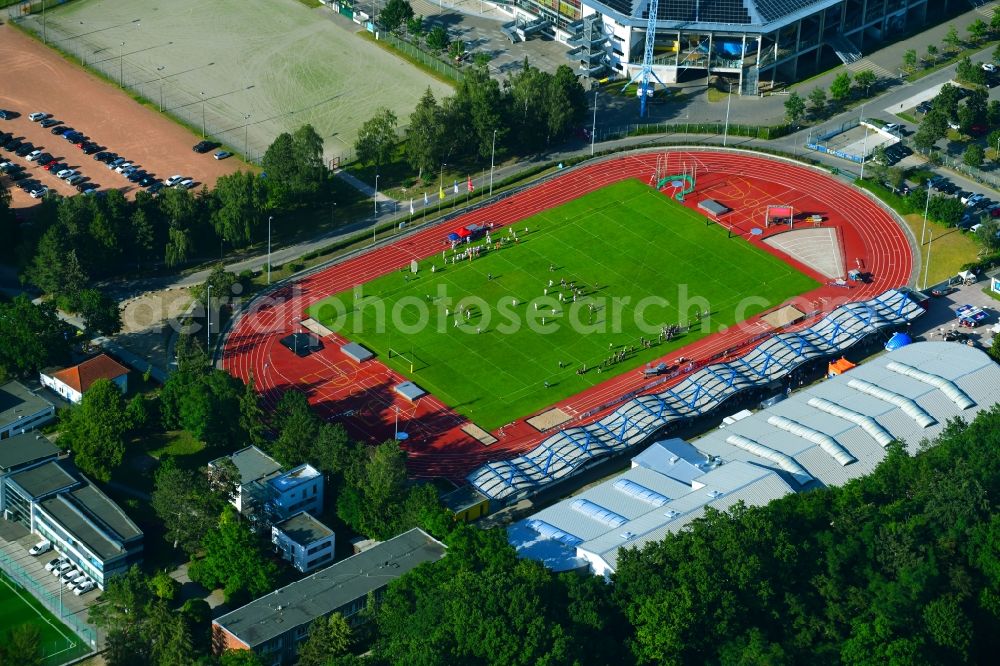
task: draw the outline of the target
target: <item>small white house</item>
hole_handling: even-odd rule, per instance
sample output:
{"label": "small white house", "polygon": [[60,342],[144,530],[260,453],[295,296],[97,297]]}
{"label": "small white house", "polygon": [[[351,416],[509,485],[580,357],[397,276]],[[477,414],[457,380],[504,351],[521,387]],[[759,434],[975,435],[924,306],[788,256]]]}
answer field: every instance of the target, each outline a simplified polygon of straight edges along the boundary
{"label": "small white house", "polygon": [[124,394],[127,390],[128,369],[104,353],[100,354],[78,365],[54,371],[45,371],[40,373],[40,380],[43,385],[51,389],[71,403],[78,404],[82,401],[83,396],[96,380],[103,379],[108,379],[118,386]]}
{"label": "small white house", "polygon": [[306,512],[300,512],[283,521],[272,526],[272,542],[278,552],[298,570],[305,573],[330,563],[334,557],[335,535],[333,531]]}

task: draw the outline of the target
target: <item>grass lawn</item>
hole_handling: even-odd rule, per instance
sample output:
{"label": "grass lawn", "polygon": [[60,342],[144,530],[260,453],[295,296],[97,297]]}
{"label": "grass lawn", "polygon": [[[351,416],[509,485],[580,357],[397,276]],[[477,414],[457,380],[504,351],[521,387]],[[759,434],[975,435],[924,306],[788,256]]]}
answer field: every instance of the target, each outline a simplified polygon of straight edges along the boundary
{"label": "grass lawn", "polygon": [[[725,230],[638,181],[628,179],[517,223],[520,240],[472,260],[445,264],[440,254],[421,263],[419,274],[393,272],[349,292],[338,294],[311,307],[309,315],[374,350],[387,363],[484,428],[493,429],[637,366],[815,287],[817,283],[773,256],[739,238],[729,239]],[[661,326],[686,323],[699,310],[712,313],[688,333],[643,350],[640,337],[656,340]],[[597,371],[606,358],[625,347],[635,347],[624,360]],[[570,289],[560,287],[562,279],[583,289],[575,304]],[[741,301],[750,295],[761,299],[741,309]],[[466,306],[472,314],[469,319],[454,314]],[[491,239],[509,238],[509,229]]]}
{"label": "grass lawn", "polygon": [[[933,243],[931,247],[931,263],[926,282],[927,286],[933,285],[957,274],[963,265],[975,261],[981,248],[972,235],[957,228],[947,228],[937,223],[927,222],[928,233],[933,233]],[[908,214],[903,217],[919,244],[924,218],[919,214]],[[919,285],[924,285],[924,268],[927,257],[928,247],[926,243],[921,246],[921,271],[917,281]]]}
{"label": "grass lawn", "polygon": [[38,627],[40,632],[42,651],[44,658],[42,663],[49,666],[65,663],[77,657],[87,654],[91,651],[80,638],[58,620],[25,590],[12,581],[5,575],[0,572],[0,629],[5,631],[22,624],[31,624]]}

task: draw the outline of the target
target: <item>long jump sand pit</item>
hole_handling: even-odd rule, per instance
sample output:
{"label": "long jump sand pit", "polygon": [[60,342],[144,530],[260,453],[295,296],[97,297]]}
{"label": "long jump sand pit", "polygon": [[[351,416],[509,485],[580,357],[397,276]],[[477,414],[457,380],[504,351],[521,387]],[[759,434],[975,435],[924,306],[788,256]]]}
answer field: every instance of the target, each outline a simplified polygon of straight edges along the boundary
{"label": "long jump sand pit", "polygon": [[[161,91],[165,109],[200,130],[203,119],[209,135],[243,152],[245,145],[253,159],[260,156],[276,135],[309,123],[323,136],[327,158],[351,154],[358,129],[381,106],[395,112],[402,126],[428,85],[437,97],[450,94],[451,87],[352,33],[362,29],[325,7],[311,9],[294,0],[77,0],[47,11],[47,39],[115,80],[122,77],[124,84],[158,105]],[[40,35],[41,18],[37,15],[24,19],[22,24]]]}
{"label": "long jump sand pit", "polygon": [[[214,160],[211,154],[197,154],[191,148],[200,138],[153,110],[138,104],[122,91],[63,59],[60,55],[8,25],[0,25],[0,63],[4,63],[0,91],[0,107],[18,112],[22,116],[8,121],[0,121],[0,129],[28,140],[79,171],[102,188],[121,188],[129,195],[139,188],[66,141],[28,119],[28,114],[37,111],[50,113],[95,141],[161,178],[182,174],[211,187],[219,176],[237,170],[242,164],[233,159],[221,161]],[[64,195],[75,194],[75,190],[35,164],[14,156],[15,161],[26,166],[31,176]],[[38,202],[16,188],[11,188],[14,207],[26,207]]]}

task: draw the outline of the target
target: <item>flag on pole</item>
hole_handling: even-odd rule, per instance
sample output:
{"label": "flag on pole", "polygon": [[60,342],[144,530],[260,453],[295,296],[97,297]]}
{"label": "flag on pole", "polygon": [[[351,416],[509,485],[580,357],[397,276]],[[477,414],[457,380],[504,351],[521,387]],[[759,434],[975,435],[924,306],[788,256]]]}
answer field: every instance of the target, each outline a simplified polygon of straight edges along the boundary
{"label": "flag on pole", "polygon": [[459,193],[459,189],[457,184],[457,180],[455,180],[453,186],[453,192],[454,194],[458,194]]}
{"label": "flag on pole", "polygon": [[471,193],[472,192],[474,191],[474,186],[471,179],[471,176],[467,176],[467,191]]}
{"label": "flag on pole", "polygon": [[428,195],[425,191],[424,196],[424,205],[427,206],[429,202],[428,197]]}
{"label": "flag on pole", "polygon": [[443,199],[445,198],[445,194],[443,188],[443,186],[439,186],[439,199]]}
{"label": "flag on pole", "polygon": [[414,210],[413,199],[411,196],[410,207],[409,205],[411,215],[414,214]]}

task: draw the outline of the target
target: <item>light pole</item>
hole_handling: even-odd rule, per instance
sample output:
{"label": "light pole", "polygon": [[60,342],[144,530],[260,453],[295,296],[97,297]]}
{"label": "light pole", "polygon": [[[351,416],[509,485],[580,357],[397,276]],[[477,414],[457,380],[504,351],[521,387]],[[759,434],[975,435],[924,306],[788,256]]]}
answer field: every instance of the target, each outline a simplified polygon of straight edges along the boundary
{"label": "light pole", "polygon": [[252,114],[246,113],[248,114],[244,114],[244,119],[245,123],[244,127],[245,131],[245,142],[244,155],[245,159],[249,159],[248,154],[248,123],[250,118]]}
{"label": "light pole", "polygon": [[268,230],[267,253],[267,284],[269,285],[271,282],[271,224],[274,216],[269,216],[268,221]]}
{"label": "light pole", "polygon": [[120,44],[120,69],[119,84],[120,88],[123,88],[123,48],[126,44],[123,40]]}
{"label": "light pole", "polygon": [[595,90],[594,100],[594,104],[591,139],[592,137],[591,150],[591,156],[594,156],[595,151],[596,129],[596,118],[598,99],[598,90]]}
{"label": "light pole", "polygon": [[378,210],[378,204],[377,200],[378,192],[378,184],[379,174],[376,174],[375,179],[375,188],[373,200],[374,204],[373,229],[373,245],[376,241],[376,230]]}
{"label": "light pole", "polygon": [[163,75],[162,73],[166,66],[157,66],[157,72],[160,72],[159,85],[159,109],[161,113],[163,110]]}
{"label": "light pole", "polygon": [[205,110],[205,92],[203,91],[199,94],[201,95],[202,117],[202,136],[204,140],[206,137],[206,133]]}
{"label": "light pole", "polygon": [[931,255],[932,244],[934,236],[933,235],[933,231],[932,229],[928,243],[927,259],[926,259],[923,283],[922,284],[921,289],[926,289],[927,285]]}
{"label": "light pole", "polygon": [[495,146],[495,142],[497,131],[498,130],[494,128],[492,141],[491,154],[490,179],[489,196],[492,197],[493,182],[494,168]]}
{"label": "light pole", "polygon": [[927,184],[927,195],[925,203],[925,209],[923,219],[923,223],[921,237],[920,242],[922,246],[925,241],[927,222],[929,207],[929,203],[931,188],[929,181]]}
{"label": "light pole", "polygon": [[723,145],[726,146],[728,137],[728,127],[730,114],[730,110],[732,94],[732,83],[730,80],[729,85],[729,94],[727,98],[727,106]]}
{"label": "light pole", "polygon": [[865,128],[865,132],[862,155],[861,158],[861,170],[860,179],[864,181],[864,169],[867,156],[868,127],[866,124]]}
{"label": "light pole", "polygon": [[211,284],[207,284],[207,296],[206,315],[207,319],[206,334],[206,351],[211,358],[210,345],[211,323]]}

